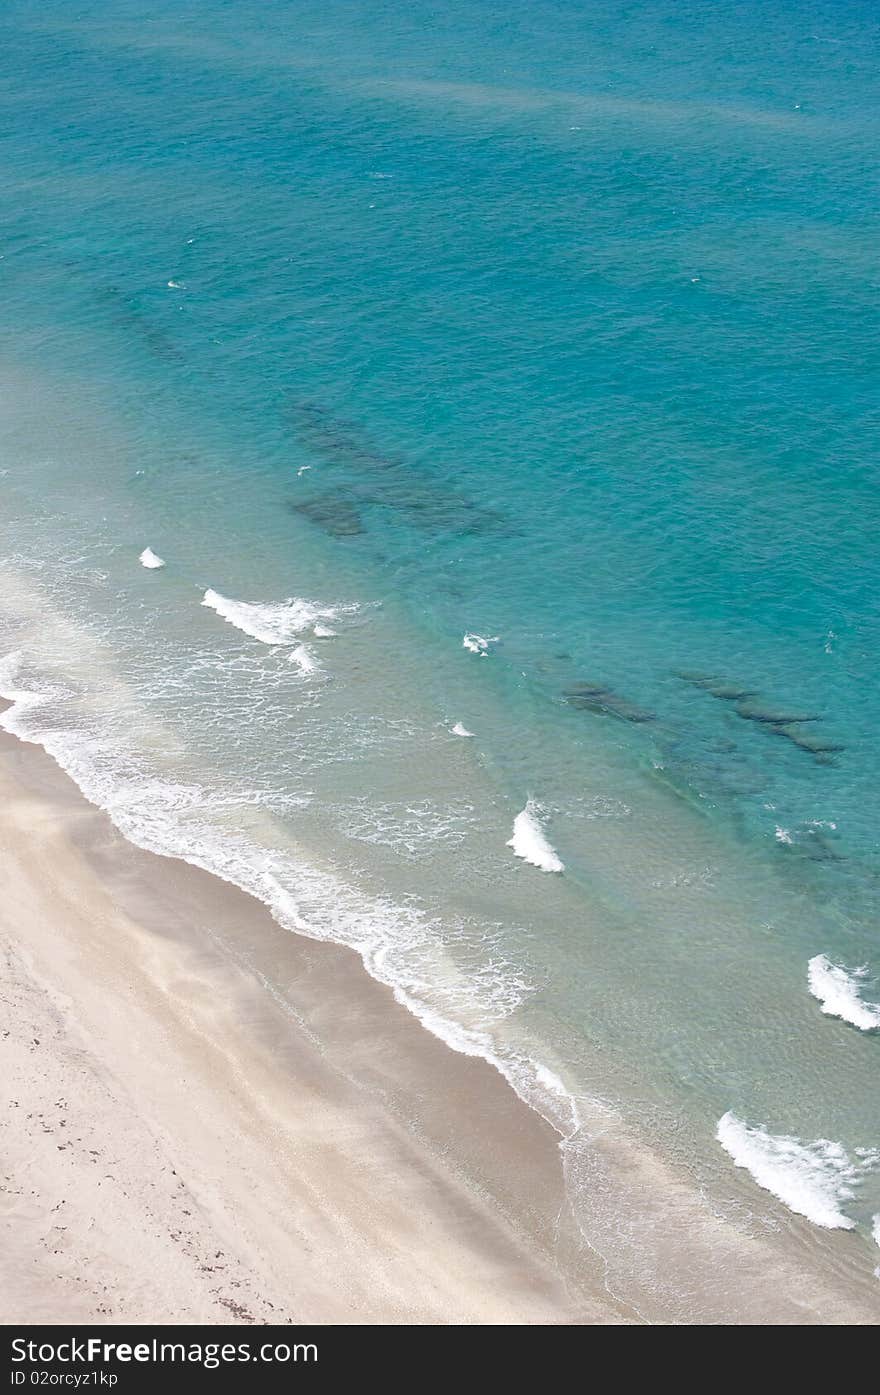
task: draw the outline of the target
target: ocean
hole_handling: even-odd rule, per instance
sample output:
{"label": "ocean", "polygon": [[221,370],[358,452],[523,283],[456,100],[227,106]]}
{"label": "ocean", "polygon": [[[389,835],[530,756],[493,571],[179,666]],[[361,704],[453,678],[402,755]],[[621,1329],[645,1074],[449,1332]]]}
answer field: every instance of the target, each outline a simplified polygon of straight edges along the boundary
{"label": "ocean", "polygon": [[724,1236],[777,1236],[880,1304],[880,840],[880,610],[876,183],[878,32],[865,3],[549,0],[392,5],[375,0],[8,0],[0,17],[3,208],[0,235],[0,681],[6,730],[44,746],[135,843],[186,858],[255,893],[294,931],[348,944],[421,1020],[458,1050],[489,1058],[559,1131],[573,1218],[617,1292],[650,1318],[718,1320],[736,1277]]}

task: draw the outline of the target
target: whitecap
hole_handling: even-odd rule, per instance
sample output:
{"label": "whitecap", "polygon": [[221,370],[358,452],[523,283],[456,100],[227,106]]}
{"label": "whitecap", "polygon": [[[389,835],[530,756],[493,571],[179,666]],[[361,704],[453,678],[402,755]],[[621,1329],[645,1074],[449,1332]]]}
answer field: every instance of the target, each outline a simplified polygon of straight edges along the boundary
{"label": "whitecap", "polygon": [[531,798],[523,810],[515,817],[512,836],[506,845],[512,848],[516,856],[546,872],[560,873],[564,871],[564,864],[547,839],[540,818],[540,808]]}
{"label": "whitecap", "polygon": [[880,1004],[864,1002],[861,997],[861,982],[869,975],[866,967],[849,968],[834,963],[824,954],[818,954],[808,961],[808,983],[810,992],[821,1004],[823,1013],[837,1017],[864,1031],[880,1030]]}
{"label": "whitecap", "polygon": [[791,833],[786,829],[778,824],[775,829],[775,837],[778,842],[784,845],[788,846],[793,844],[793,839]]}
{"label": "whitecap", "polygon": [[855,1229],[855,1224],[842,1210],[843,1204],[854,1196],[867,1165],[854,1162],[841,1144],[827,1139],[805,1142],[793,1136],[770,1134],[764,1127],[750,1127],[728,1110],[719,1121],[715,1136],[737,1166],[746,1169],[758,1185],[768,1191],[795,1213],[805,1217],[818,1226],[831,1229]]}
{"label": "whitecap", "polygon": [[319,666],[315,659],[304,645],[300,644],[293,649],[289,656],[288,662],[295,664],[305,674],[310,674],[316,672]]}
{"label": "whitecap", "polygon": [[299,598],[292,598],[278,603],[250,603],[228,598],[210,589],[205,592],[202,604],[214,610],[225,620],[246,634],[264,643],[276,645],[294,643],[302,632],[322,620],[336,620],[341,614],[357,611],[357,605],[339,606],[324,606]]}
{"label": "whitecap", "polygon": [[314,625],[312,632],[314,637],[319,639],[335,637],[337,633],[335,630],[325,625],[319,623]]}
{"label": "whitecap", "polygon": [[452,734],[462,737],[473,737],[474,733],[469,730],[459,721],[454,724],[451,729]]}
{"label": "whitecap", "polygon": [[139,555],[139,560],[142,566],[148,569],[158,569],[166,566],[165,561],[154,552],[150,547],[146,547]]}
{"label": "whitecap", "polygon": [[471,632],[469,632],[464,635],[462,643],[464,648],[470,652],[485,657],[487,654],[490,646],[499,642],[499,636],[489,637],[483,637]]}

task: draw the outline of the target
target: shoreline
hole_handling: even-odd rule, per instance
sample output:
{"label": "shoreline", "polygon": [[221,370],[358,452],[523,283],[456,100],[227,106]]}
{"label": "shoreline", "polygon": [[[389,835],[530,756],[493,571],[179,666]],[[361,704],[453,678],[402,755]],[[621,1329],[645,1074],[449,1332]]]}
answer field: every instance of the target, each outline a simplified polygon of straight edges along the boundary
{"label": "shoreline", "polygon": [[6,1321],[618,1324],[638,1319],[606,1294],[597,1258],[569,1248],[559,1137],[486,1061],[458,1054],[428,1032],[366,972],[354,951],[301,937],[281,927],[261,903],[205,871],[130,845],[45,752],[3,732],[0,736],[1,843],[6,887],[0,918],[6,989],[0,1039],[5,1063],[0,1268]]}
{"label": "shoreline", "polygon": [[[590,1189],[621,1185],[616,1222],[637,1246],[632,1262],[658,1265],[672,1286],[643,1304],[583,1236],[565,1183],[563,1138],[486,1059],[457,1052],[423,1025],[348,947],[308,938],[282,926],[262,902],[206,870],[132,844],[41,747],[0,731],[0,846],[6,893],[0,904],[2,1103],[0,1117],[0,1289],[4,1322],[41,1322],[571,1325],[666,1324],[873,1325],[877,1320],[875,1280],[853,1280],[823,1236],[782,1211],[783,1233],[747,1231],[726,1223],[652,1156],[613,1134],[600,1142]],[[652,1237],[645,1186],[662,1189],[677,1223]]]}

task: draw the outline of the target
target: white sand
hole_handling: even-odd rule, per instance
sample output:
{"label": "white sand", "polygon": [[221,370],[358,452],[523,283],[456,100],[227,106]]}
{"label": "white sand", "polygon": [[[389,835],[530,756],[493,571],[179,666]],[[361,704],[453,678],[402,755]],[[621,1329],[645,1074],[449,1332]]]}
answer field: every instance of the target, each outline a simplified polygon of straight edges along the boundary
{"label": "white sand", "polygon": [[[489,1067],[452,1054],[415,1024],[350,956],[288,936],[250,899],[188,867],[130,848],[42,754],[9,741],[0,749],[0,952],[4,966],[0,1026],[0,1319],[6,1322],[127,1321],[133,1322],[548,1323],[622,1320],[606,1300],[572,1292],[552,1263],[552,1217],[559,1204],[555,1140]],[[516,1167],[500,1165],[507,1137],[518,1139]]]}

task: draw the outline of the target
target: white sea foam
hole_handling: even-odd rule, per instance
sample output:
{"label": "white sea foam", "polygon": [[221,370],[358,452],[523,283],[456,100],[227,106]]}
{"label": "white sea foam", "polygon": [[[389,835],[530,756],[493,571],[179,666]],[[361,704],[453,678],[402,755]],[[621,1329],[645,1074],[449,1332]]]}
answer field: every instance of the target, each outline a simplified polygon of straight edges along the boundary
{"label": "white sea foam", "polygon": [[538,1064],[535,1068],[535,1077],[539,1085],[548,1090],[551,1094],[562,1097],[567,1097],[569,1093],[558,1075],[544,1065]]}
{"label": "white sea foam", "polygon": [[792,845],[793,841],[791,833],[778,824],[775,829],[775,837],[777,841],[784,845]]}
{"label": "white sea foam", "polygon": [[451,729],[453,734],[462,737],[473,737],[474,733],[470,731],[460,722],[456,722]]}
{"label": "white sea foam", "polygon": [[139,555],[139,560],[142,566],[148,569],[158,569],[166,566],[165,561],[154,552],[150,547],[146,547]]}
{"label": "white sea foam", "polygon": [[816,1225],[831,1229],[855,1229],[855,1223],[843,1211],[842,1206],[855,1195],[856,1188],[873,1159],[866,1152],[862,1161],[853,1161],[841,1144],[824,1138],[809,1143],[788,1135],[772,1135],[764,1127],[750,1127],[729,1111],[718,1122],[716,1137],[737,1166],[746,1169],[758,1184],[785,1204],[792,1212],[804,1216]]}
{"label": "white sea foam", "polygon": [[355,841],[390,848],[401,857],[414,858],[430,856],[438,846],[456,847],[463,844],[475,822],[473,807],[465,802],[444,806],[428,800],[417,803],[402,802],[398,804],[377,802],[374,796],[355,800],[346,810],[345,823],[347,837]]}
{"label": "white sea foam", "polygon": [[470,652],[483,657],[487,656],[488,651],[490,646],[499,642],[499,636],[489,637],[483,637],[474,633],[469,632],[464,635],[462,643],[464,648]]}
{"label": "white sea foam", "polygon": [[317,671],[319,667],[317,662],[305,645],[299,644],[291,651],[288,662],[295,664],[304,674],[311,674]]}
{"label": "white sea foam", "polygon": [[337,633],[334,629],[325,625],[319,623],[314,625],[312,632],[315,638],[321,639],[335,637]]}
{"label": "white sea foam", "polygon": [[514,820],[513,835],[506,845],[513,849],[515,855],[543,871],[559,873],[564,872],[564,864],[546,838],[540,816],[540,808],[531,798]]}
{"label": "white sea foam", "polygon": [[862,981],[868,977],[867,967],[848,968],[834,963],[824,954],[818,954],[808,961],[808,983],[811,994],[821,1003],[823,1013],[837,1017],[864,1031],[880,1030],[880,1004],[866,1002],[861,999]]}
{"label": "white sea foam", "polygon": [[[319,865],[285,839],[282,851],[270,827],[262,828],[260,806],[270,817],[278,802],[269,792],[245,789],[212,791],[198,783],[182,783],[152,774],[107,736],[99,712],[80,708],[74,688],[32,673],[20,651],[0,659],[0,695],[13,705],[0,714],[0,727],[21,739],[41,745],[75,781],[87,799],[105,811],[122,834],[144,849],[190,862],[258,897],[282,925],[310,937],[344,944],[359,952],[369,973],[392,990],[395,998],[454,1050],[486,1059],[508,1079],[515,1090],[566,1138],[576,1126],[577,1106],[573,1098],[541,1075],[540,1065],[514,1049],[499,1051],[490,1027],[513,1013],[534,989],[492,939],[491,927],[480,926],[484,945],[477,951],[472,927],[437,920],[414,904],[364,896],[329,868]],[[472,956],[465,972],[446,951],[447,943]],[[277,812],[308,803],[308,798],[289,796]],[[431,832],[445,842],[451,830],[438,825]]]}
{"label": "white sea foam", "polygon": [[205,593],[202,604],[214,610],[225,620],[246,634],[266,644],[279,645],[294,643],[302,632],[325,620],[336,620],[343,614],[352,613],[358,609],[356,605],[340,606],[325,606],[299,598],[292,598],[278,603],[250,603],[228,598],[209,588]]}
{"label": "white sea foam", "polygon": [[[880,1247],[880,1212],[874,1215],[872,1222],[872,1237],[875,1243]],[[880,1265],[874,1269],[874,1276],[880,1278]]]}

